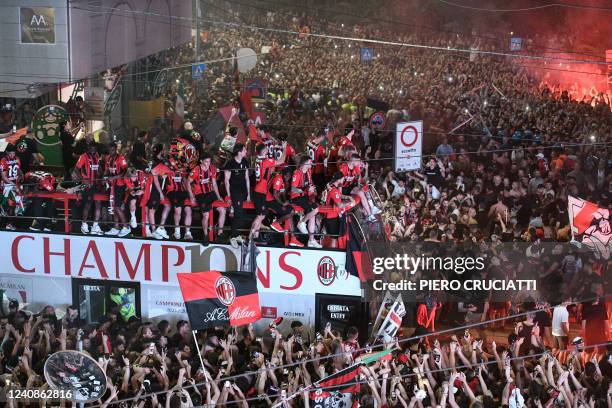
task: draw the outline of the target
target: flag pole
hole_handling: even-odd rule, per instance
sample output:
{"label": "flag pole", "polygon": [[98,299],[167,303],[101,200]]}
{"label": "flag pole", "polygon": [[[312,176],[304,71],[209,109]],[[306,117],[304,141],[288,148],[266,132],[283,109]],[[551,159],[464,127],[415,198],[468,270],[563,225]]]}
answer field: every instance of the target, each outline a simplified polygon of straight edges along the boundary
{"label": "flag pole", "polygon": [[198,341],[196,336],[197,330],[192,330],[192,334],[194,339],[196,348],[201,365],[203,372],[206,371],[201,353],[200,347],[199,346]]}

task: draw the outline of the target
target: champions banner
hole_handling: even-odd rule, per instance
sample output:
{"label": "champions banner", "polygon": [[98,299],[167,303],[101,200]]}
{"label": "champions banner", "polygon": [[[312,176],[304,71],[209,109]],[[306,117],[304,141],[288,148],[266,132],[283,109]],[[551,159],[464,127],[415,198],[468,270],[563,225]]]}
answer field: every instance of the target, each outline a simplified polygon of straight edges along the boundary
{"label": "champions banner", "polygon": [[245,272],[229,272],[207,271],[208,272],[180,273],[177,276],[191,326],[193,330],[198,330],[218,326],[240,326],[255,322],[261,318],[261,311],[255,276]]}

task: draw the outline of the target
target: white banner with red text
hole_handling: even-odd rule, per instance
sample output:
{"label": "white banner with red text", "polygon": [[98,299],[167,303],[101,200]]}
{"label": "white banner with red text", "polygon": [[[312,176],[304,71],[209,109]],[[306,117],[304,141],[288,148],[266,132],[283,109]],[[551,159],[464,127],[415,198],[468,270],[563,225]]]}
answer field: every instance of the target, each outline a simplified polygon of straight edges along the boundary
{"label": "white banner with red text", "polygon": [[[29,309],[36,312],[46,304],[66,305],[71,303],[71,278],[83,278],[133,282],[139,282],[141,286],[142,314],[144,318],[166,318],[173,315],[185,316],[184,307],[176,277],[176,273],[212,270],[227,271],[239,269],[242,257],[241,250],[227,245],[211,245],[205,246],[191,242],[159,241],[148,240],[17,232],[0,232],[0,250],[5,256],[1,271],[0,282],[19,282],[22,289],[21,301],[29,305]],[[298,304],[302,307],[314,307],[314,294],[319,293],[360,296],[361,291],[358,277],[349,275],[345,268],[345,251],[335,251],[269,247],[260,246],[257,261],[257,278],[258,290],[263,300],[260,306],[276,308],[275,315],[295,318],[302,313],[293,307]],[[312,311],[303,311],[305,320],[312,320]],[[291,297],[298,301],[292,304]]]}

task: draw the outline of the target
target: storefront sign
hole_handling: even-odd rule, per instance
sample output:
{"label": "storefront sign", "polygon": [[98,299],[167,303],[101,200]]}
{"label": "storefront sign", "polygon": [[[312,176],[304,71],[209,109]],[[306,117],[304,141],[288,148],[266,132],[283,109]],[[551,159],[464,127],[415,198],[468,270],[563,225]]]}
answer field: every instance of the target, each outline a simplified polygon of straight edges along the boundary
{"label": "storefront sign", "polygon": [[34,43],[55,44],[55,12],[54,8],[46,7],[38,7],[34,8],[26,7],[20,7],[21,43]]}

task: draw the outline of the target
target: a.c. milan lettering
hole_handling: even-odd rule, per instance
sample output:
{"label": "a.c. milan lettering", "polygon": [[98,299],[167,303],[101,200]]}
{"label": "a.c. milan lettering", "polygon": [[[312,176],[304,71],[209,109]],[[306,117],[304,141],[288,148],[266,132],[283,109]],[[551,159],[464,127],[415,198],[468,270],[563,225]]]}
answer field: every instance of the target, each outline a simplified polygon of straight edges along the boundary
{"label": "a.c. milan lettering", "polygon": [[198,330],[218,326],[238,326],[255,322],[261,318],[261,311],[255,275],[247,272],[230,272],[208,271],[207,272],[179,273],[177,276],[191,325],[194,330]]}

